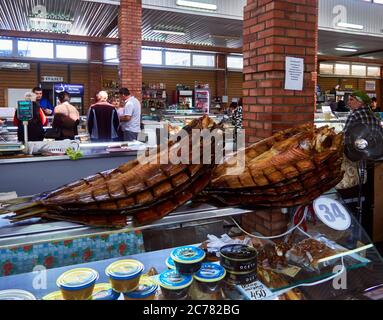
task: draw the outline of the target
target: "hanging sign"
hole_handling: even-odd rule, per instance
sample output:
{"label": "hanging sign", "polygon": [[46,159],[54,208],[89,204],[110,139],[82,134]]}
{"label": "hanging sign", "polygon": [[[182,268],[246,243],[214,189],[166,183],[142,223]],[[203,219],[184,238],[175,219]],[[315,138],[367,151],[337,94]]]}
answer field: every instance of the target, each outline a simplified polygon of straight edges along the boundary
{"label": "hanging sign", "polygon": [[64,80],[64,78],[63,77],[51,76],[42,76],[42,77],[41,81],[44,82],[63,82]]}
{"label": "hanging sign", "polygon": [[304,67],[304,59],[302,58],[290,57],[286,57],[285,64],[285,85],[284,89],[287,90],[295,90],[302,91],[303,89]]}
{"label": "hanging sign", "polygon": [[342,204],[335,200],[330,198],[324,197],[320,197],[313,201],[313,207],[316,214],[321,221],[329,227],[335,230],[341,231],[346,230],[350,227],[351,223],[351,218],[347,210]]}
{"label": "hanging sign", "polygon": [[376,89],[376,81],[372,80],[369,80],[365,82],[365,91],[375,91]]}

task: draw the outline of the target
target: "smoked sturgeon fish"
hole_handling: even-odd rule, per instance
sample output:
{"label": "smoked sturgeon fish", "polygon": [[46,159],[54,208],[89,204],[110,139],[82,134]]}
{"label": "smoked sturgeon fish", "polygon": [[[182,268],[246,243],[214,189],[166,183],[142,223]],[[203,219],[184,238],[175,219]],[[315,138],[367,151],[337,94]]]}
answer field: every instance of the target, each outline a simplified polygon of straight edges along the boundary
{"label": "smoked sturgeon fish", "polygon": [[[317,129],[310,123],[279,132],[272,136],[228,156],[223,162],[214,169],[211,182],[201,195],[228,205],[244,205],[274,207],[289,207],[309,203],[324,192],[335,186],[343,177],[341,166],[343,158],[343,135],[326,126]],[[243,166],[239,165],[242,160]]]}
{"label": "smoked sturgeon fish", "polygon": [[[200,151],[196,156],[193,152],[191,134],[194,129],[213,131],[221,128],[210,118],[205,116],[191,122],[184,130],[187,134],[180,137],[178,141],[169,141],[168,148],[158,148],[155,153],[147,156],[144,163],[141,158],[122,165],[115,169],[99,173],[93,176],[81,179],[52,191],[37,195],[29,202],[10,205],[5,210],[17,214],[11,218],[14,222],[38,216],[47,219],[71,221],[94,226],[121,227],[126,225],[127,215],[132,216],[139,223],[143,224],[161,218],[191,199],[206,187],[210,181],[212,170],[215,165],[214,138],[209,141],[212,149],[210,163],[203,164],[203,149],[205,141],[200,140]],[[187,147],[187,163],[176,163],[172,159],[180,159],[182,147]],[[164,163],[161,159],[169,159],[168,163]]]}

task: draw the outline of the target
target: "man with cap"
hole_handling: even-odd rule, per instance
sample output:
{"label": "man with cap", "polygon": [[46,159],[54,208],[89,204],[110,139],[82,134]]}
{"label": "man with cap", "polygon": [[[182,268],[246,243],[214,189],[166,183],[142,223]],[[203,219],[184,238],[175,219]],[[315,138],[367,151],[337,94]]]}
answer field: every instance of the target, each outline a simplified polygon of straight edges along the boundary
{"label": "man with cap", "polygon": [[357,90],[352,93],[349,97],[348,105],[351,109],[351,113],[348,117],[345,124],[344,131],[346,133],[353,126],[357,123],[362,123],[372,127],[373,130],[381,130],[380,120],[376,117],[370,108],[369,105],[371,101],[370,97],[365,93],[361,91]]}

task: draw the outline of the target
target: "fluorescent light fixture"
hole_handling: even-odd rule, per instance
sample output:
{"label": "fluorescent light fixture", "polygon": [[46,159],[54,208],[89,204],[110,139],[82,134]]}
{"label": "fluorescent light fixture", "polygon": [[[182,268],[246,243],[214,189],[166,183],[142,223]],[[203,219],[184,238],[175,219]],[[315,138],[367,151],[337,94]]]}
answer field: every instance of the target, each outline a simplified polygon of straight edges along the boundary
{"label": "fluorescent light fixture", "polygon": [[28,19],[32,22],[40,23],[57,23],[69,25],[72,25],[72,23],[71,21],[61,20],[56,20],[43,18],[35,17],[31,17]]}
{"label": "fluorescent light fixture", "polygon": [[152,29],[152,32],[164,34],[177,35],[185,35],[185,32],[180,31],[166,30],[156,29]]}
{"label": "fluorescent light fixture", "polygon": [[215,10],[213,11],[217,10],[217,5],[208,3],[194,1],[186,0],[177,0],[176,3],[176,5],[181,6],[194,8],[198,9]]}
{"label": "fluorescent light fixture", "polygon": [[334,49],[338,51],[353,52],[357,52],[357,51],[356,49],[348,48],[337,47]]}
{"label": "fluorescent light fixture", "polygon": [[241,38],[237,36],[233,36],[217,35],[211,35],[208,37],[213,38],[227,40],[240,40]]}
{"label": "fluorescent light fixture", "polygon": [[365,27],[362,25],[353,24],[349,23],[339,22],[337,25],[337,26],[345,28],[356,29],[361,30]]}

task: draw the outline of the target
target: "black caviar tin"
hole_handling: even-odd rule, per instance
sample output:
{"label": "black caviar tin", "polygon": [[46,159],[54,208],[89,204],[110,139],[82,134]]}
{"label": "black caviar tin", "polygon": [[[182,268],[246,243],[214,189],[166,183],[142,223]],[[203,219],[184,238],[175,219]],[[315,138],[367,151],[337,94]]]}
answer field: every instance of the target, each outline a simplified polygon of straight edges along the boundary
{"label": "black caviar tin", "polygon": [[252,247],[244,245],[238,244],[224,245],[220,250],[220,261],[222,266],[228,271],[232,272],[245,273],[256,272],[257,268],[257,254],[256,250]]}

